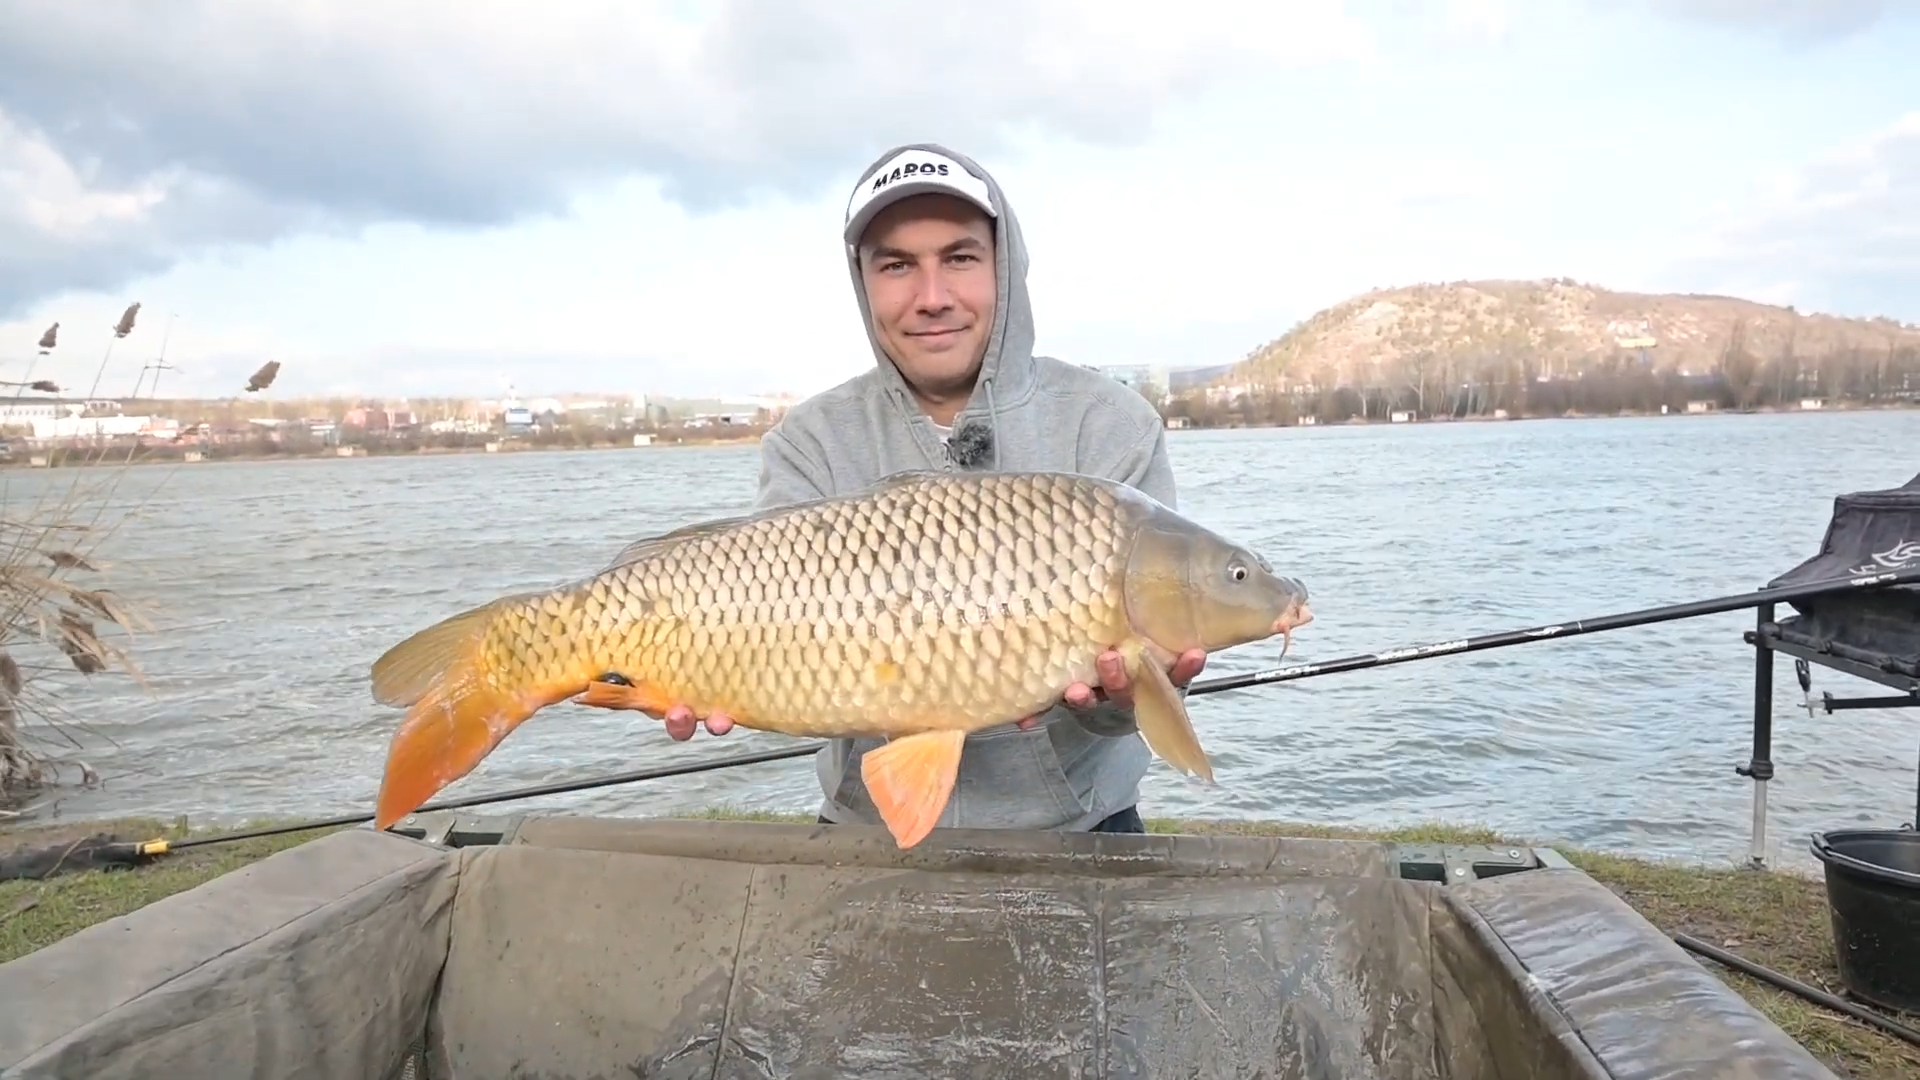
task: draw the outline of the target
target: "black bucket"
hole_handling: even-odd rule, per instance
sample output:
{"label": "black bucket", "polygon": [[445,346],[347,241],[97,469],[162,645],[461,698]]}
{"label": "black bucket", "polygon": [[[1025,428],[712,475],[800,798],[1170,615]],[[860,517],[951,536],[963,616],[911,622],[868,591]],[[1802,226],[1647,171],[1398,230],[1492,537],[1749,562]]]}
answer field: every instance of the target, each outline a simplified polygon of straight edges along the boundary
{"label": "black bucket", "polygon": [[1903,829],[1856,829],[1813,834],[1811,853],[1823,863],[1836,960],[1843,987],[1853,996],[1874,1005],[1903,1012],[1920,1013],[1920,832]]}

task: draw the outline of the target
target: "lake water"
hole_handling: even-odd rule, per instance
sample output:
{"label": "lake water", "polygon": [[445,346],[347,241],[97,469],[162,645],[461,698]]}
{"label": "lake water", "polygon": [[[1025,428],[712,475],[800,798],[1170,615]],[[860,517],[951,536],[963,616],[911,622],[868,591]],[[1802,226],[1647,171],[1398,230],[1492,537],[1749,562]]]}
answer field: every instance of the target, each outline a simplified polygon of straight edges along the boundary
{"label": "lake water", "polygon": [[[416,628],[507,591],[549,585],[598,568],[627,539],[746,508],[755,490],[756,448],[750,446],[149,467],[121,474],[112,506],[135,514],[101,550],[113,587],[147,605],[157,629],[134,642],[149,682],[58,675],[62,704],[88,726],[86,760],[106,778],[102,788],[62,793],[59,815],[186,814],[197,820],[370,812],[388,737],[400,714],[371,702],[366,675],[373,658]],[[1295,638],[1292,663],[1751,590],[1816,552],[1836,494],[1899,485],[1920,470],[1920,411],[1169,433],[1183,511],[1268,553],[1276,567],[1309,583],[1318,620]],[[1751,785],[1731,771],[1749,755],[1752,652],[1740,639],[1752,616],[1745,612],[1195,699],[1194,722],[1216,765],[1211,789],[1154,764],[1142,812],[1379,825],[1445,818],[1581,845],[1717,861],[1743,855]],[[1897,825],[1913,817],[1920,710],[1805,715],[1789,661],[1779,663],[1771,834],[1774,859],[1804,866],[1809,831],[1856,824]],[[467,794],[784,745],[789,739],[745,731],[676,745],[646,717],[566,705],[542,713],[444,796]],[[811,811],[819,799],[809,759],[802,759],[526,802],[523,808],[638,816],[712,805]],[[1208,676],[1274,666],[1276,645],[1218,655]],[[9,503],[76,472],[11,472]],[[1874,693],[1874,687],[1815,669],[1815,692]]]}

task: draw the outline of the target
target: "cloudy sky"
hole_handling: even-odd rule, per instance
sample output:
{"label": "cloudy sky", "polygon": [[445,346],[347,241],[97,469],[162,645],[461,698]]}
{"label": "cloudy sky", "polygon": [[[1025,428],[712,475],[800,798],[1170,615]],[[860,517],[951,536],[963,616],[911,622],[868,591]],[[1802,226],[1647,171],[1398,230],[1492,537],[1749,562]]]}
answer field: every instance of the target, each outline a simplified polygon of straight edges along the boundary
{"label": "cloudy sky", "polygon": [[[543,392],[812,393],[870,364],[841,260],[838,216],[858,169],[895,141],[942,140],[983,160],[1006,185],[1028,231],[1041,350],[1081,363],[1226,363],[1355,291],[1423,280],[1564,275],[1623,289],[1728,292],[1813,309],[1920,320],[1920,2],[1905,0],[1392,0],[1263,3],[980,0],[908,10],[886,0],[168,0],[8,0],[0,6],[0,369],[88,387],[121,307],[142,301],[141,328],[117,350],[100,391],[124,395],[173,316],[166,391],[227,395],[265,358],[285,362],[275,395]],[[62,349],[36,358],[33,342],[57,318]]]}

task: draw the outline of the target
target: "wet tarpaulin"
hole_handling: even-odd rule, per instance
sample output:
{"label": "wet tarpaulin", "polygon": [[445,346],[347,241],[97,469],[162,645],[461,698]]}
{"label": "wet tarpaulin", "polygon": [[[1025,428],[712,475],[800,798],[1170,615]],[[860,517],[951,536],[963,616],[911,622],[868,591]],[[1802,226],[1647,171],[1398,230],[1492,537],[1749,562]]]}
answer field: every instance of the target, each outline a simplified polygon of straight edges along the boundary
{"label": "wet tarpaulin", "polygon": [[1454,885],[1400,876],[1389,844],[1277,838],[942,832],[904,853],[877,827],[531,818],[503,845],[448,850],[361,829],[317,839],[0,967],[0,1076],[120,1078],[168,1076],[457,1080],[742,1077],[1265,1077],[1274,1080],[1693,1080],[1706,1077],[1835,1080],[1815,1059],[1604,887],[1573,867],[1534,868]]}
{"label": "wet tarpaulin", "polygon": [[[1898,675],[1920,678],[1920,585],[1900,585],[1877,589],[1859,590],[1792,601],[1798,614],[1779,621],[1779,636],[1783,641]],[[1920,474],[1900,487],[1838,495],[1819,553],[1767,584],[1775,588],[1840,577],[1862,576],[1920,565]]]}

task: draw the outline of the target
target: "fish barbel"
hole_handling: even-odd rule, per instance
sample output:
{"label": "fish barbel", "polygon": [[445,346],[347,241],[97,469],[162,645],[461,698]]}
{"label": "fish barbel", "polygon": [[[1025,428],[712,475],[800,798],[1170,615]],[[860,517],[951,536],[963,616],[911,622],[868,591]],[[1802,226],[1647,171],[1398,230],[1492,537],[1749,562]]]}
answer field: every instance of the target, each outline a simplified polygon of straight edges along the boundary
{"label": "fish barbel", "polygon": [[383,830],[478,765],[510,732],[542,708],[570,699],[592,706],[643,711],[657,719],[682,702],[699,718],[721,711],[743,727],[804,737],[886,737],[887,743],[861,756],[862,776],[887,827],[903,849],[924,839],[950,798],[967,734],[1042,713],[1077,682],[1098,686],[1096,657],[1113,648],[1126,660],[1138,729],[1156,756],[1211,783],[1212,769],[1165,668],[1192,647],[1212,651],[1290,633],[1312,619],[1305,586],[1274,573],[1268,562],[1125,484],[1075,474],[906,472],[889,476],[865,492],[693,525],[628,545],[603,572],[565,587],[504,597],[421,630],[382,655],[371,669],[374,699],[409,710],[391,742],[374,823]]}

